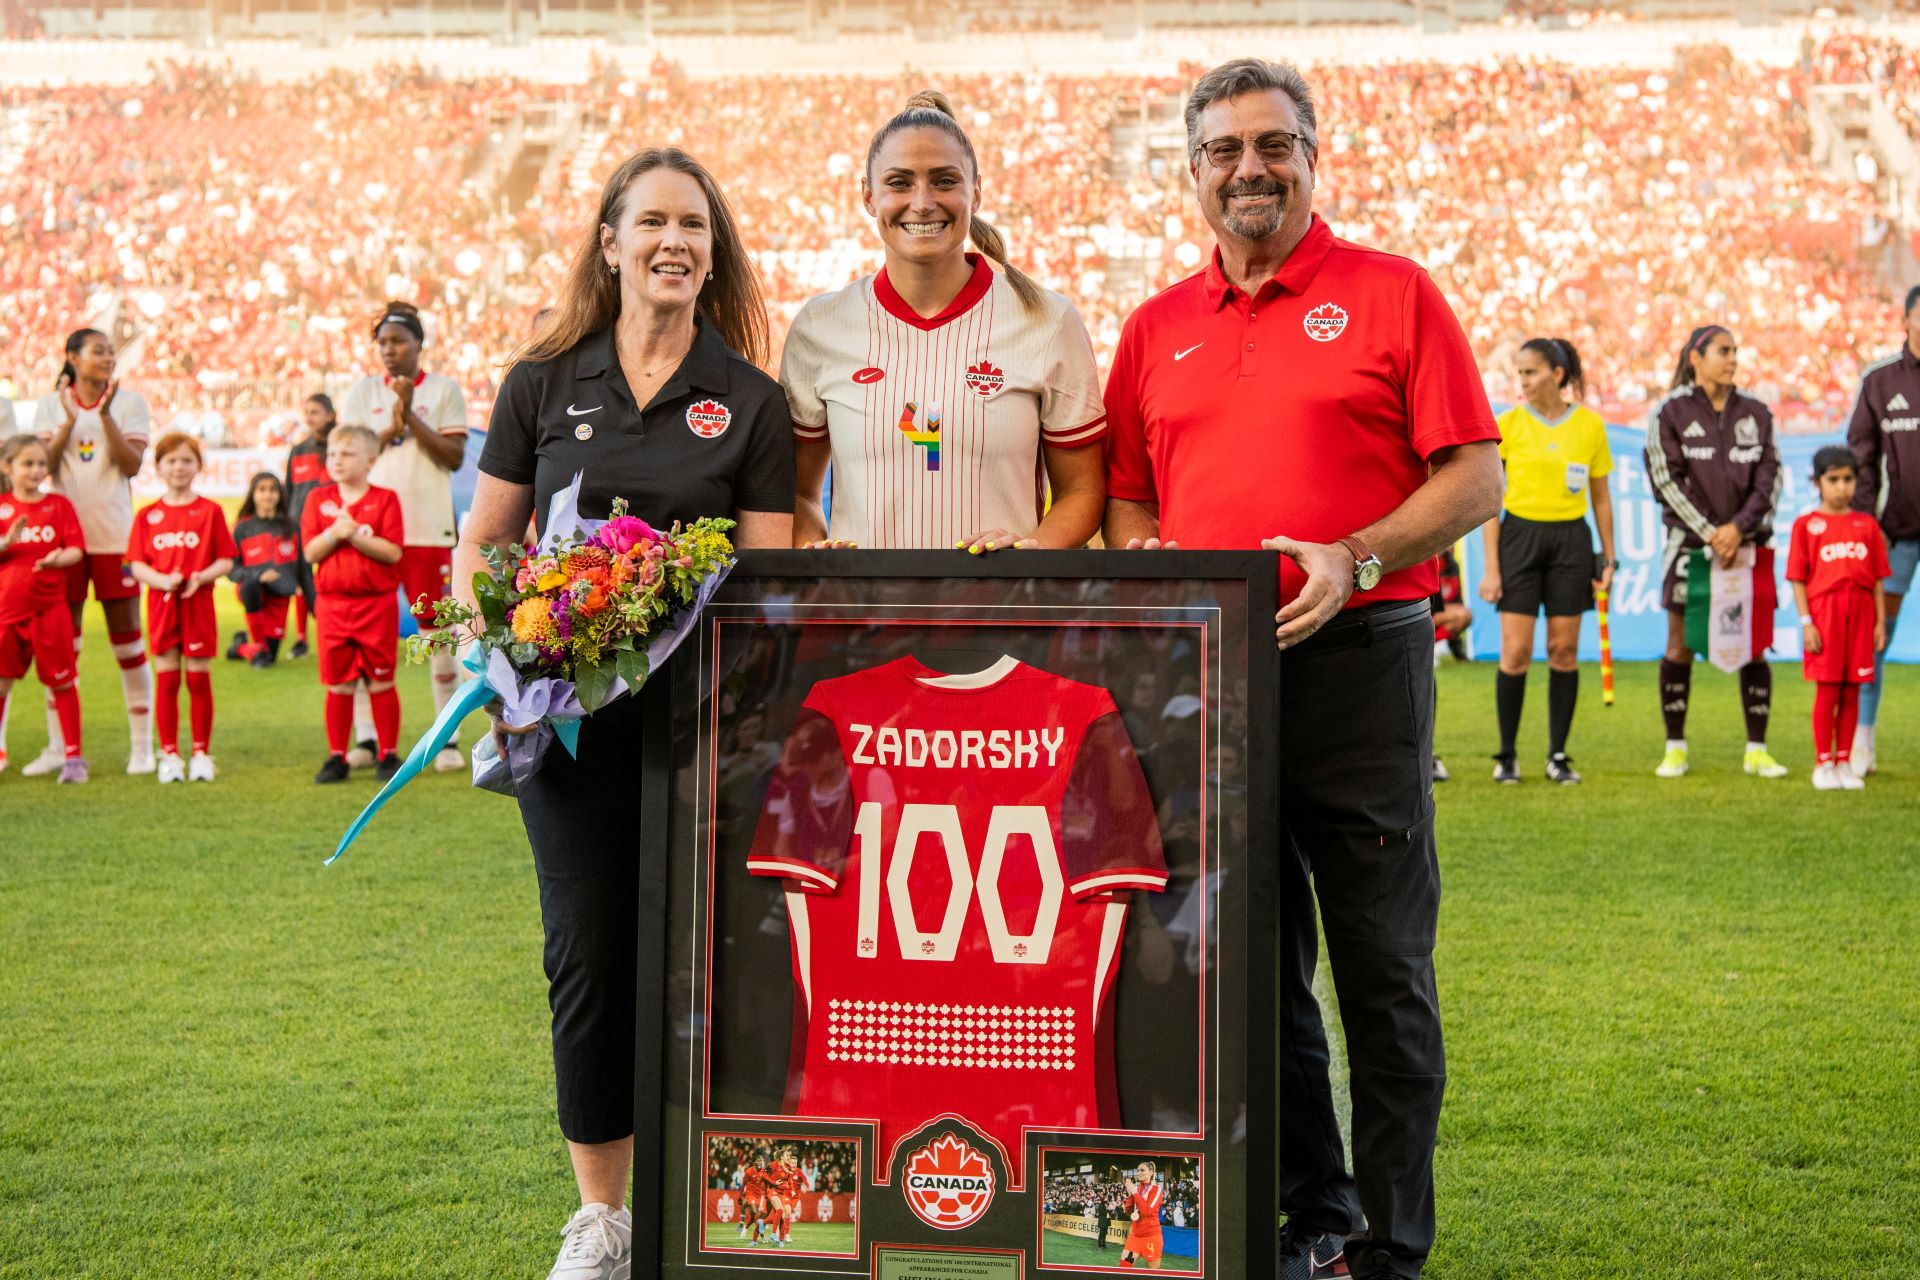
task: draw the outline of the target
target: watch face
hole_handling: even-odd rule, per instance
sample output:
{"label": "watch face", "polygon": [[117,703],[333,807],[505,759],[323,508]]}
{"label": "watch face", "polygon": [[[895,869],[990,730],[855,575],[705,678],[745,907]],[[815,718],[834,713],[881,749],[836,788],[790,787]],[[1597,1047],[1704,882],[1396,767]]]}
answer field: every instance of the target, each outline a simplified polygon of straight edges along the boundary
{"label": "watch face", "polygon": [[1356,585],[1361,590],[1372,590],[1379,582],[1383,574],[1382,566],[1377,559],[1370,559],[1356,566]]}

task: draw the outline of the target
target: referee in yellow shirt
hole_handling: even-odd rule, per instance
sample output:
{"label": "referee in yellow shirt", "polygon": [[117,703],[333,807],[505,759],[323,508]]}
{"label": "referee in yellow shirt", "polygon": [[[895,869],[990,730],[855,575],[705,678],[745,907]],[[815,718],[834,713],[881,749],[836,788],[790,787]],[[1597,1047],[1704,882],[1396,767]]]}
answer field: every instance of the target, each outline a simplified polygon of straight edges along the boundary
{"label": "referee in yellow shirt", "polygon": [[[1573,346],[1563,339],[1533,338],[1522,345],[1515,362],[1523,400],[1498,418],[1507,483],[1502,515],[1484,526],[1485,569],[1478,592],[1499,608],[1502,641],[1495,692],[1501,742],[1493,776],[1501,784],[1519,783],[1516,747],[1534,641],[1536,614],[1546,610],[1549,677],[1549,751],[1545,776],[1565,786],[1582,781],[1565,752],[1578,695],[1578,638],[1581,615],[1594,606],[1595,592],[1609,587],[1615,566],[1614,521],[1606,477],[1613,468],[1604,422],[1595,411],[1577,402],[1584,392],[1580,360]],[[1596,560],[1586,517],[1589,497],[1602,548]]]}

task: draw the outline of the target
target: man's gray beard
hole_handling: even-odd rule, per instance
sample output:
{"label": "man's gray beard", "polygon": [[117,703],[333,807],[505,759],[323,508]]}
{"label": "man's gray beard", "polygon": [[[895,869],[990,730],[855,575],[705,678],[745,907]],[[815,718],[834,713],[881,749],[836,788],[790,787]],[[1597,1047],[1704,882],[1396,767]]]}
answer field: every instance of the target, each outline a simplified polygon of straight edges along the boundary
{"label": "man's gray beard", "polygon": [[1224,214],[1223,225],[1234,235],[1247,240],[1263,240],[1272,236],[1278,231],[1284,219],[1285,207],[1279,206],[1270,212],[1256,210],[1239,213],[1229,211]]}

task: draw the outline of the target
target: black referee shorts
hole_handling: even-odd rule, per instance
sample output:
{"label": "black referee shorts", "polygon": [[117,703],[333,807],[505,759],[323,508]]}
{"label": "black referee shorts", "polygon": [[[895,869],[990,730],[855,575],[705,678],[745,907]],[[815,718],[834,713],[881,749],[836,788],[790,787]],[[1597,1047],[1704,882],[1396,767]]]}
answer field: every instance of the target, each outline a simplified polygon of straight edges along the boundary
{"label": "black referee shorts", "polygon": [[1577,616],[1595,607],[1591,581],[1595,574],[1595,555],[1590,528],[1585,518],[1549,522],[1532,521],[1509,513],[1503,516],[1498,541],[1503,592],[1497,611],[1534,617],[1543,607],[1548,617]]}

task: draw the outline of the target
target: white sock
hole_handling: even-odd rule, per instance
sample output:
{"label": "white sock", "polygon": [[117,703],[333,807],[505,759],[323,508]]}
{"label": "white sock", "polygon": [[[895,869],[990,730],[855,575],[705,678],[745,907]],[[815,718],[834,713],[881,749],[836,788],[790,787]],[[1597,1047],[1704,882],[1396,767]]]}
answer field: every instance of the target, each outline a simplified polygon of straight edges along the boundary
{"label": "white sock", "polygon": [[45,701],[45,711],[48,735],[48,752],[54,755],[64,755],[64,739],[53,694],[48,692]]}
{"label": "white sock", "polygon": [[[1870,750],[1874,744],[1875,726],[1868,724],[1860,724],[1856,726],[1855,746],[1866,745]],[[0,718],[0,747],[4,747],[4,720]]]}
{"label": "white sock", "polygon": [[1666,749],[1671,750],[1687,751],[1687,741],[1683,738],[1681,739],[1670,739],[1666,740]]}
{"label": "white sock", "polygon": [[1751,752],[1756,751],[1765,752],[1767,749],[1765,741],[1758,742],[1748,741],[1746,747],[1747,751]]}
{"label": "white sock", "polygon": [[118,663],[137,657],[141,658],[137,664],[121,666],[120,671],[130,733],[130,748],[133,754],[151,754],[153,749],[152,728],[152,709],[154,690],[150,664],[145,660],[144,639],[136,639],[113,646],[113,654]]}
{"label": "white sock", "polygon": [[355,744],[376,739],[377,735],[373,720],[371,709],[370,696],[365,683],[361,682],[356,685],[354,696],[354,726],[353,740]]}
{"label": "white sock", "polygon": [[7,730],[13,699],[9,696],[4,702],[0,702],[0,754],[5,754],[7,749]]}

